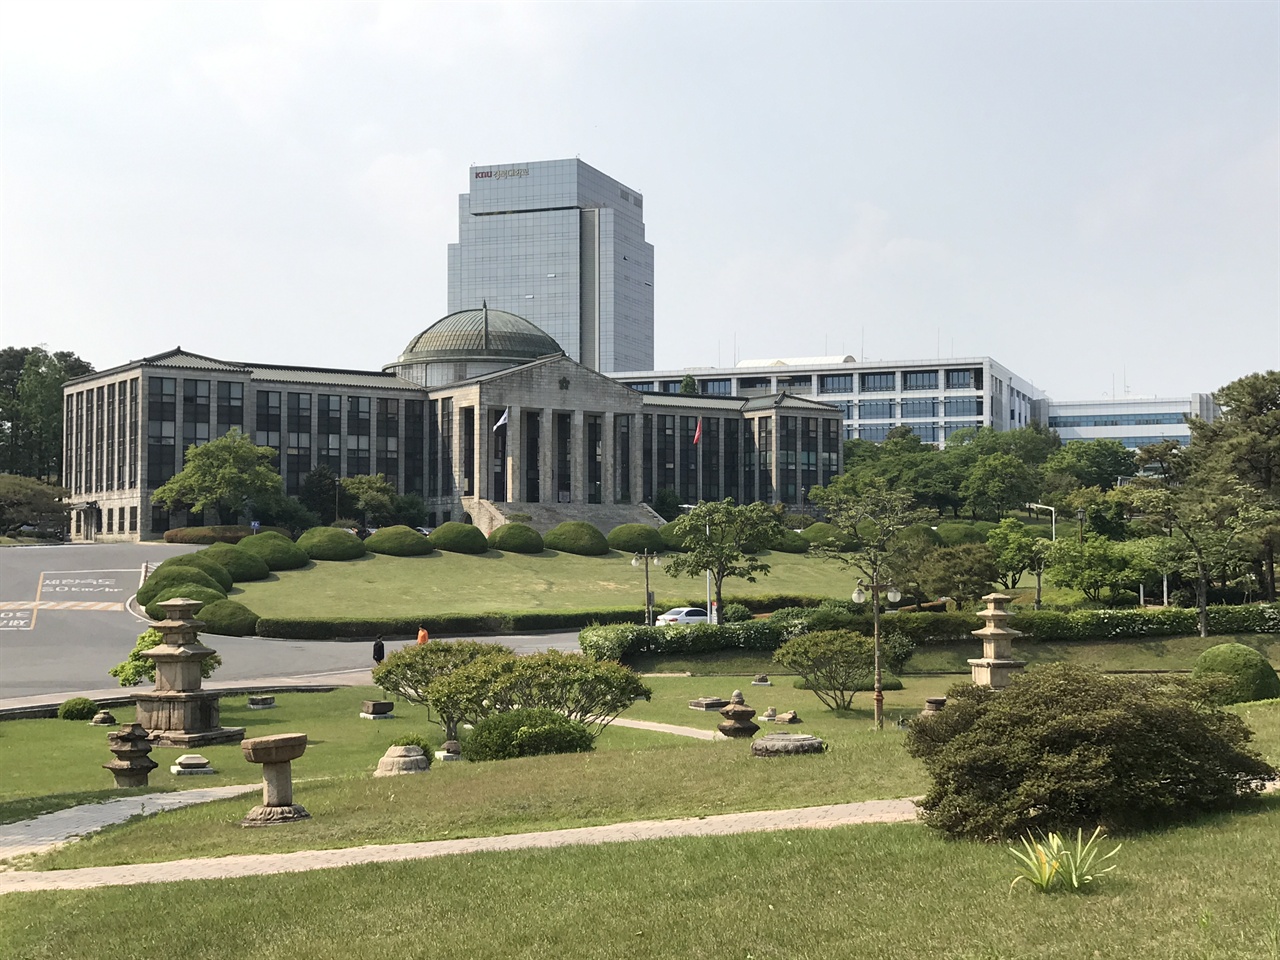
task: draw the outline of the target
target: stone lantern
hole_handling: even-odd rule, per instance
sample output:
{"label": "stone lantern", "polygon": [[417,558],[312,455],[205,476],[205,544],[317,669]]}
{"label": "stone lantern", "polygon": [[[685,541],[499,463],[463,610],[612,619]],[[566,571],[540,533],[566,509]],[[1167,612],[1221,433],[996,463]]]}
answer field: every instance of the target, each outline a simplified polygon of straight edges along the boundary
{"label": "stone lantern", "polygon": [[150,772],[159,765],[149,757],[152,747],[148,739],[146,730],[139,724],[129,724],[119,731],[108,734],[108,748],[116,759],[102,766],[113,774],[117,788],[147,786]]}
{"label": "stone lantern", "polygon": [[983,658],[970,660],[973,684],[999,690],[1008,686],[1012,676],[1023,671],[1027,662],[1013,659],[1011,644],[1013,639],[1022,635],[1020,631],[1008,627],[1006,623],[1010,615],[1006,609],[1012,598],[1004,594],[994,593],[981,598],[987,603],[987,608],[976,615],[986,621],[985,626],[971,633],[983,641]]}
{"label": "stone lantern", "polygon": [[719,711],[725,720],[720,723],[717,728],[724,736],[731,738],[750,738],[761,728],[751,720],[757,712],[745,704],[744,698],[740,690],[735,690],[730,698],[730,703]]}
{"label": "stone lantern", "polygon": [[193,617],[200,602],[182,597],[159,603],[167,618],[154,626],[163,636],[162,643],[142,654],[156,662],[155,690],[136,696],[137,722],[148,731],[155,745],[188,749],[213,744],[239,742],[244,738],[245,728],[225,728],[220,725],[220,694],[202,690],[201,663],[216,652],[199,641],[198,630],[205,625]]}

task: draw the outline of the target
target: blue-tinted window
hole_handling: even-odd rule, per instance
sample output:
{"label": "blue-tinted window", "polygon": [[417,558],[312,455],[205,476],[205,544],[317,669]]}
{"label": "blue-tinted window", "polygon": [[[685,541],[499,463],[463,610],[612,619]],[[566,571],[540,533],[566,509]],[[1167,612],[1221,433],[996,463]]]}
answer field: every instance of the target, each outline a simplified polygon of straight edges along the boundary
{"label": "blue-tinted window", "polygon": [[895,402],[891,400],[881,401],[862,401],[858,403],[858,419],[892,419],[895,414]]}
{"label": "blue-tinted window", "polygon": [[853,375],[851,374],[825,375],[819,375],[819,394],[836,393],[853,393]]}
{"label": "blue-tinted window", "polygon": [[983,399],[979,397],[959,398],[944,400],[944,412],[947,417],[966,416],[981,416],[983,412]]}
{"label": "blue-tinted window", "polygon": [[896,374],[892,372],[885,373],[866,373],[860,374],[860,392],[893,392],[896,388]]}
{"label": "blue-tinted window", "polygon": [[903,399],[900,404],[900,416],[904,419],[912,418],[916,419],[936,417],[938,412],[938,402],[936,398],[918,398],[916,399]]}
{"label": "blue-tinted window", "polygon": [[864,425],[859,427],[858,434],[858,438],[860,439],[878,442],[884,440],[891,429],[893,429],[894,424],[878,424],[876,425]]}
{"label": "blue-tinted window", "polygon": [[903,391],[926,390],[938,390],[938,374],[936,370],[927,371],[908,371],[903,373]]}

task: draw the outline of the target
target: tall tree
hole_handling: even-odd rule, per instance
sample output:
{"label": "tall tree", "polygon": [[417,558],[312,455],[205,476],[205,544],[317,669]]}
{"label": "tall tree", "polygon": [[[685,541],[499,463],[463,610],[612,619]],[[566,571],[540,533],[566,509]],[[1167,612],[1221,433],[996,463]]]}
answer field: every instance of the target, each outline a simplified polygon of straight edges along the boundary
{"label": "tall tree", "polygon": [[65,489],[36,479],[17,475],[0,474],[0,531],[28,524],[35,526],[52,526],[64,529],[69,509],[63,501],[69,492]]}
{"label": "tall tree", "polygon": [[152,493],[152,501],[168,508],[201,511],[212,508],[217,509],[224,522],[232,522],[245,513],[250,502],[260,498],[268,498],[283,491],[283,480],[270,464],[276,452],[270,447],[256,446],[248,436],[235,428],[225,435],[199,446],[193,445],[187,450],[185,468]]}
{"label": "tall tree", "polygon": [[1137,468],[1134,451],[1125,448],[1119,441],[1107,437],[1088,441],[1073,440],[1047,458],[1044,464],[1045,475],[1064,474],[1072,478],[1078,487],[1097,487],[1104,492],[1116,486],[1118,478],[1127,478],[1135,475]]}
{"label": "tall tree", "polygon": [[0,470],[56,481],[61,477],[63,442],[62,386],[67,380],[92,372],[93,367],[70,351],[49,352],[44,346],[31,348],[7,348],[0,353],[0,424],[4,430],[0,448]]}
{"label": "tall tree", "polygon": [[704,501],[673,521],[673,536],[684,543],[685,552],[670,556],[663,564],[668,576],[698,577],[709,571],[712,580],[717,611],[723,611],[723,581],[727,578],[738,578],[755,583],[757,573],[766,576],[771,566],[755,555],[756,549],[773,541],[784,532],[777,513],[761,502],[740,505],[729,499],[721,501]]}
{"label": "tall tree", "polygon": [[980,458],[966,474],[958,491],[973,514],[1001,518],[1011,509],[1021,506],[1034,498],[1037,490],[1037,480],[1034,469],[1011,454],[993,453]]}
{"label": "tall tree", "polygon": [[340,481],[344,490],[349,494],[361,516],[361,521],[367,526],[371,520],[376,524],[383,524],[392,513],[396,492],[394,486],[381,474],[346,477]]}

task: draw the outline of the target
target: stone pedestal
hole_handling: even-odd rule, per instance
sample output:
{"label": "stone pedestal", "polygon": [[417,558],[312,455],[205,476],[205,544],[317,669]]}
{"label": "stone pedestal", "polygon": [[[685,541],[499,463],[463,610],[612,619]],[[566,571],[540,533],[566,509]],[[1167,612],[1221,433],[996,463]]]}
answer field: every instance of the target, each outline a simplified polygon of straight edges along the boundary
{"label": "stone pedestal", "polygon": [[291,771],[291,761],[302,756],[308,740],[305,734],[290,733],[243,740],[241,745],[246,761],[263,764],[263,802],[251,810],[241,822],[242,826],[263,826],[308,819],[311,815],[301,806],[293,803]]}
{"label": "stone pedestal", "polygon": [[199,641],[198,631],[204,624],[192,618],[200,603],[183,597],[160,603],[168,618],[154,626],[165,636],[161,644],[142,654],[156,662],[156,681],[154,691],[137,695],[137,722],[148,731],[155,745],[186,748],[241,741],[244,736],[244,728],[225,728],[220,725],[220,693],[201,690],[201,663],[216,652]]}
{"label": "stone pedestal", "polygon": [[114,716],[108,711],[104,709],[97,712],[91,720],[89,724],[97,726],[114,726],[118,722]]}
{"label": "stone pedestal", "polygon": [[728,705],[718,711],[726,719],[716,727],[724,736],[732,738],[750,738],[761,728],[750,719],[755,716],[756,711],[745,704],[741,691],[735,690]]}
{"label": "stone pedestal", "polygon": [[364,700],[362,704],[360,715],[362,719],[381,720],[394,719],[393,709],[395,704],[391,701],[380,701]]}
{"label": "stone pedestal", "polygon": [[190,753],[179,756],[176,762],[169,768],[171,773],[178,776],[212,775],[217,772],[211,767],[211,761],[199,754]]}
{"label": "stone pedestal", "polygon": [[688,702],[689,708],[692,709],[707,712],[717,712],[729,705],[729,701],[718,697],[702,697]]}
{"label": "stone pedestal", "polygon": [[447,762],[462,760],[460,743],[455,740],[450,740],[443,743],[442,750],[435,753],[435,759]]}
{"label": "stone pedestal", "polygon": [[379,761],[374,776],[379,777],[428,772],[430,768],[430,762],[422,748],[414,745],[392,745]]}
{"label": "stone pedestal", "polygon": [[756,676],[752,683],[755,686],[772,686],[772,683],[767,674],[763,674]]}
{"label": "stone pedestal", "polygon": [[274,695],[252,695],[248,697],[248,708],[255,710],[271,709],[275,707],[275,699]]}
{"label": "stone pedestal", "polygon": [[108,747],[115,757],[114,761],[101,765],[113,774],[117,787],[130,787],[147,786],[149,773],[159,765],[148,756],[152,748],[146,730],[137,723],[123,727],[120,731],[108,734]]}
{"label": "stone pedestal", "polygon": [[752,755],[758,757],[766,757],[821,753],[827,749],[824,741],[817,737],[807,734],[770,733],[752,742]]}
{"label": "stone pedestal", "polygon": [[939,713],[945,705],[947,698],[945,697],[932,697],[926,698],[925,706],[922,712],[922,716],[927,716]]}
{"label": "stone pedestal", "polygon": [[999,690],[1008,685],[1012,676],[1024,670],[1027,662],[1013,659],[1011,645],[1012,640],[1022,635],[1020,631],[1008,627],[1006,623],[1010,615],[1006,609],[1012,598],[1006,595],[995,593],[982,597],[988,607],[976,615],[987,622],[972,634],[983,641],[983,658],[970,660],[973,684]]}

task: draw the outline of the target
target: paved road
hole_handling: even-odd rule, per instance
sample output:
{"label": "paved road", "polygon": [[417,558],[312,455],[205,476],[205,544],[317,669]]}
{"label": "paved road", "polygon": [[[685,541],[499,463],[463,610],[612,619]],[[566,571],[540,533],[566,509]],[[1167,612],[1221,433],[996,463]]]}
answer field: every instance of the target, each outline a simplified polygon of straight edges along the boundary
{"label": "paved road", "polygon": [[[98,690],[113,683],[106,670],[124,659],[146,624],[123,607],[139,585],[143,564],[198,549],[190,546],[149,543],[44,546],[0,548],[0,700]],[[215,676],[220,682],[358,671],[372,666],[367,642],[286,641],[221,637],[209,640],[225,661]],[[549,648],[575,650],[577,631],[494,637],[519,653]]]}

